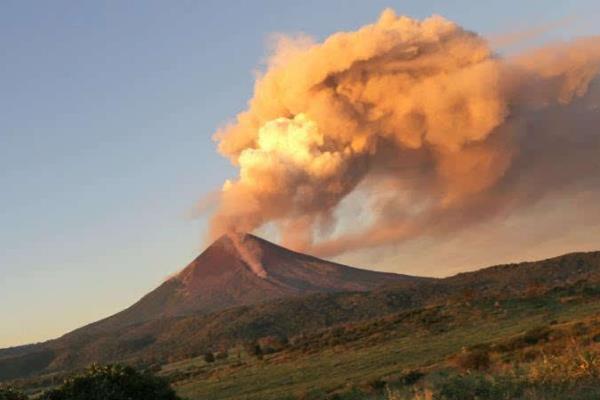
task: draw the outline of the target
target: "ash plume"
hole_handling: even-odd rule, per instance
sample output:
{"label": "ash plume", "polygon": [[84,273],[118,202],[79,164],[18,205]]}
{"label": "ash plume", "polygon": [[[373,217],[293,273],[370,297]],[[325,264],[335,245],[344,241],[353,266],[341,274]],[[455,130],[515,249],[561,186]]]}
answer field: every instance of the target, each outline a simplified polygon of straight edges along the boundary
{"label": "ash plume", "polygon": [[227,235],[231,242],[242,259],[255,275],[263,279],[267,277],[267,273],[261,262],[262,251],[258,244],[247,239],[246,236],[238,232],[230,231]]}
{"label": "ash plume", "polygon": [[[335,33],[320,44],[305,38],[280,37],[264,73],[256,80],[253,97],[234,122],[216,133],[219,151],[239,168],[239,178],[224,183],[211,224],[210,234],[213,239],[227,232],[250,232],[269,223],[278,227],[285,246],[323,256],[333,256],[352,250],[397,243],[424,235],[450,235],[455,231],[522,208],[542,198],[566,191],[595,190],[600,187],[600,95],[596,79],[600,69],[600,37],[591,37],[545,47],[506,58],[495,53],[486,39],[437,15],[419,22],[385,9],[378,21],[353,32]],[[361,207],[369,216],[369,223],[343,224],[342,203],[361,193]]]}

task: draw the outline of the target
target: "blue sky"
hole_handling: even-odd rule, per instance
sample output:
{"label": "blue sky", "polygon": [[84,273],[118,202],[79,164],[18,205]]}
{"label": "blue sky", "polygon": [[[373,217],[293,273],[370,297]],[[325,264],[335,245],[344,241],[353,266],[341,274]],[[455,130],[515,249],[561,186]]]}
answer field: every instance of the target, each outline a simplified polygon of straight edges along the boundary
{"label": "blue sky", "polygon": [[252,91],[253,71],[259,68],[266,53],[267,38],[274,32],[303,32],[321,39],[338,30],[350,30],[375,20],[384,7],[393,7],[398,13],[420,18],[438,13],[486,36],[519,31],[573,17],[575,21],[545,35],[559,39],[592,32],[600,12],[600,5],[593,1],[305,1],[95,1],[5,1],[0,2],[0,245],[0,347],[50,338],[124,308],[191,260],[201,249],[206,220],[189,217],[198,199],[220,186],[224,179],[235,176],[235,170],[216,153],[211,133],[243,108]]}

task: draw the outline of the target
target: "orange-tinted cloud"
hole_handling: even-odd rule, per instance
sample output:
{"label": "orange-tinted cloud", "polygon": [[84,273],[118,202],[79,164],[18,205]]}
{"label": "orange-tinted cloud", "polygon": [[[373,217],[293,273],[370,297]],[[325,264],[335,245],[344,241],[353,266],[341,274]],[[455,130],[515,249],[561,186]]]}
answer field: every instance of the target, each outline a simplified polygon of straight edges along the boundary
{"label": "orange-tinted cloud", "polygon": [[[551,194],[555,188],[589,173],[598,150],[598,104],[590,87],[600,68],[600,38],[589,38],[537,50],[509,59],[500,58],[483,38],[437,15],[420,22],[385,10],[377,22],[353,32],[336,33],[322,42],[281,37],[263,75],[258,78],[247,110],[238,115],[235,122],[216,133],[220,152],[240,168],[239,178],[225,182],[211,226],[212,238],[230,231],[252,231],[270,222],[279,228],[285,244],[300,250],[331,256],[353,249],[379,246],[429,234],[450,234],[454,230],[525,204],[528,200]],[[357,191],[363,191],[372,218],[368,225],[349,230],[337,229],[341,202]],[[573,163],[555,172],[548,155],[566,148],[573,154],[560,162]]]}

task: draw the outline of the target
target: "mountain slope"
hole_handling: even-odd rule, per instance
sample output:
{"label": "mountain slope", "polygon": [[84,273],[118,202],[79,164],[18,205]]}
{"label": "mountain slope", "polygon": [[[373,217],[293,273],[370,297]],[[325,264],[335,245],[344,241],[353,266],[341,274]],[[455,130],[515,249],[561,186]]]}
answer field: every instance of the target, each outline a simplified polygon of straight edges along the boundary
{"label": "mountain slope", "polygon": [[[165,316],[133,324],[92,329],[94,325],[68,334],[59,339],[30,347],[10,350],[0,350],[0,380],[54,371],[67,370],[84,366],[94,361],[105,362],[122,361],[153,362],[174,358],[179,359],[211,349],[228,347],[267,336],[289,337],[335,326],[389,316],[399,312],[446,304],[476,304],[481,301],[526,298],[559,290],[584,290],[581,285],[591,285],[592,293],[600,283],[600,252],[574,253],[542,261],[496,266],[439,280],[404,278],[393,284],[367,291],[327,291],[330,286],[324,281],[318,292],[300,296],[282,297],[255,304],[233,307],[215,312],[201,312],[184,316]],[[274,284],[262,282],[269,276],[282,287],[297,287],[297,276],[312,268],[302,264],[288,269],[296,272],[278,276],[277,265],[281,266],[281,260],[277,263],[265,262],[261,265],[267,275],[254,280],[255,273],[250,269],[246,278],[257,284]],[[170,296],[170,287],[163,285],[163,290],[147,296],[139,303],[148,309],[171,310],[161,306],[161,297],[166,301],[177,297]],[[193,283],[196,277],[190,275],[204,266],[192,263],[179,275],[166,283],[182,288]],[[353,277],[352,286],[363,275],[363,271],[332,264],[333,272],[349,274]],[[325,262],[303,255],[307,262]],[[307,277],[305,287],[315,287]],[[363,285],[375,284],[364,277]],[[261,260],[268,261],[268,257],[263,254]],[[249,271],[249,266],[244,263],[243,268]],[[196,285],[187,290],[198,290]],[[197,285],[207,284],[201,280]]]}
{"label": "mountain slope", "polygon": [[493,266],[475,271],[458,274],[443,280],[451,287],[472,288],[483,294],[492,296],[505,295],[512,295],[539,290],[549,289],[555,287],[569,286],[580,282],[593,283],[600,283],[600,251],[594,252],[583,252],[571,253],[539,261],[533,261]]}
{"label": "mountain slope", "polygon": [[280,298],[318,293],[328,293],[344,291],[366,291],[389,283],[426,281],[430,279],[389,273],[384,273],[353,268],[289,250],[252,235],[226,235],[217,240],[183,270],[127,309],[113,316],[83,328],[87,332],[108,331],[117,328],[155,319],[218,311],[235,306],[253,304]]}

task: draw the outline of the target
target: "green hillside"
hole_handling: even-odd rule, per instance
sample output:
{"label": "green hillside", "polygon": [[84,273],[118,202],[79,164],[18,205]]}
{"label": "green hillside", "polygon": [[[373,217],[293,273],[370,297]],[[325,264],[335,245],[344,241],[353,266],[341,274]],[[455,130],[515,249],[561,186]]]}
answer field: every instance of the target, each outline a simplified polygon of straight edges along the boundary
{"label": "green hillside", "polygon": [[[404,312],[366,322],[328,329],[314,334],[294,338],[281,351],[259,358],[232,350],[228,359],[211,365],[198,358],[166,365],[160,371],[173,381],[181,395],[190,399],[272,399],[329,398],[336,393],[348,395],[354,392],[362,392],[364,396],[376,396],[378,389],[385,385],[402,387],[403,379],[412,372],[435,375],[441,371],[466,371],[456,366],[457,360],[467,349],[485,348],[493,366],[484,369],[499,372],[507,368],[512,371],[540,361],[544,355],[542,348],[548,349],[570,340],[582,342],[600,338],[600,288],[581,287],[576,289],[554,291],[538,296],[500,301],[485,300],[474,303],[457,303]],[[558,346],[559,354],[565,349]]]}

